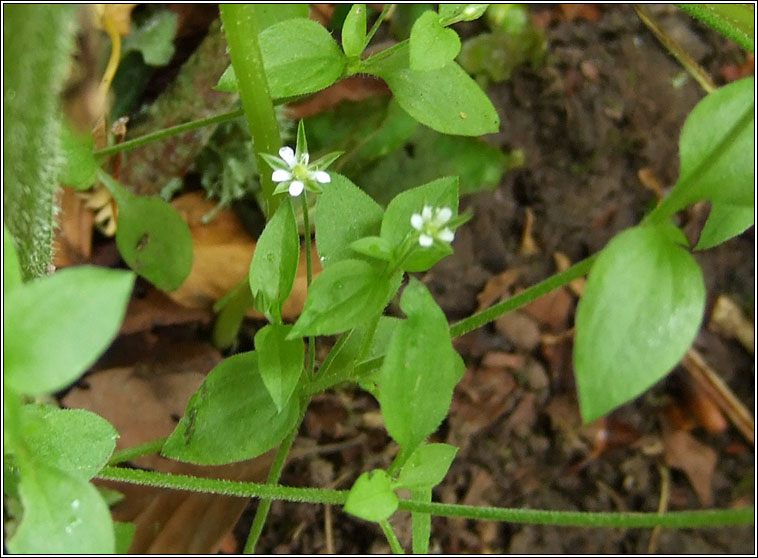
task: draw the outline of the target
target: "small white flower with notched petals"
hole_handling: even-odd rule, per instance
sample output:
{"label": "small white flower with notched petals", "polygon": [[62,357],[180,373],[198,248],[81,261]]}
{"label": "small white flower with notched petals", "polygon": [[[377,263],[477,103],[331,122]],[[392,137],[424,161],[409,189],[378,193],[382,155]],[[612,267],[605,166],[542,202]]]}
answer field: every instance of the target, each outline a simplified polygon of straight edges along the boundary
{"label": "small white flower with notched petals", "polygon": [[454,231],[445,225],[451,220],[453,213],[451,209],[447,207],[443,207],[434,209],[430,206],[424,206],[420,214],[416,213],[412,214],[410,221],[413,228],[419,232],[419,242],[420,246],[427,248],[432,246],[435,240],[446,243],[450,243],[454,238]]}

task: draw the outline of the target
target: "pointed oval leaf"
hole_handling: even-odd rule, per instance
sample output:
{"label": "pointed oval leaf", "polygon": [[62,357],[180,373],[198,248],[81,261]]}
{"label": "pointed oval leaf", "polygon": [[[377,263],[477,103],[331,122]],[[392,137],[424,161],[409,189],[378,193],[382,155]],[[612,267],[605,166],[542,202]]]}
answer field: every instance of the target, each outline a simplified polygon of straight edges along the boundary
{"label": "pointed oval leaf", "polygon": [[304,344],[301,338],[288,340],[287,336],[292,329],[292,325],[267,325],[255,334],[255,345],[261,377],[277,409],[281,412],[296,388],[304,367]]}
{"label": "pointed oval leaf", "polygon": [[349,58],[359,58],[365,46],[366,34],[366,4],[353,4],[345,19],[342,28],[342,44],[345,55]]}
{"label": "pointed oval leaf", "polygon": [[45,405],[24,405],[21,410],[22,433],[25,444],[33,449],[36,460],[85,480],[92,478],[107,462],[114,451],[118,434],[111,424],[103,418],[91,412],[79,409],[60,409]]}
{"label": "pointed oval leaf", "polygon": [[720,244],[740,234],[755,223],[755,209],[751,206],[746,206],[718,203],[714,203],[711,207],[710,213],[697,243],[696,250],[703,250]]}
{"label": "pointed oval leaf", "polygon": [[348,513],[368,521],[380,522],[388,518],[397,510],[399,501],[397,495],[393,492],[389,475],[384,470],[374,470],[360,475],[348,494],[344,509]]}
{"label": "pointed oval leaf", "polygon": [[250,266],[249,277],[250,288],[255,300],[255,307],[275,323],[281,323],[281,310],[293,287],[299,262],[300,240],[291,202],[287,199],[280,204],[273,216],[266,226],[257,243]]}
{"label": "pointed oval leaf", "polygon": [[440,24],[438,15],[430,10],[425,12],[414,22],[410,36],[410,70],[421,72],[438,69],[453,61],[460,51],[461,47],[460,39],[454,30],[445,28]]}
{"label": "pointed oval leaf", "polygon": [[411,455],[403,466],[395,484],[396,488],[416,489],[433,487],[442,482],[458,450],[456,446],[440,443],[420,445]]}
{"label": "pointed oval leaf", "polygon": [[4,301],[3,310],[4,322],[9,325],[4,332],[5,345],[3,357],[5,380],[16,392],[32,395],[49,393],[66,387],[80,376],[108,346],[116,335],[124,316],[134,280],[133,273],[118,270],[84,266],[62,270],[51,276],[25,284]]}
{"label": "pointed oval leaf", "polygon": [[317,201],[315,220],[316,243],[322,266],[326,268],[332,264],[344,259],[354,257],[354,253],[350,247],[351,243],[361,238],[377,234],[384,214],[382,208],[369,196],[348,179],[336,173],[330,173],[332,180]]}
{"label": "pointed oval leaf", "polygon": [[347,259],[340,261],[325,269],[312,283],[307,296],[303,312],[290,333],[290,338],[312,335],[329,335],[339,333],[355,327],[364,321],[381,313],[399,286],[401,274],[397,273],[391,278],[379,273],[374,266],[364,261]]}
{"label": "pointed oval leaf", "polygon": [[448,324],[444,314],[425,287],[417,279],[411,279],[401,298],[401,308],[408,317],[394,330],[379,376],[379,402],[386,427],[392,438],[409,451],[417,446],[437,429],[449,410],[454,387],[459,379],[458,359],[450,341]]}
{"label": "pointed oval leaf", "polygon": [[585,422],[589,422],[637,396],[667,374],[682,357],[697,333],[704,311],[705,289],[701,270],[691,255],[678,244],[663,226],[640,226],[623,232],[613,239],[601,252],[591,271],[577,310],[574,362],[581,411]]}
{"label": "pointed oval leaf", "polygon": [[86,480],[43,464],[35,463],[23,466],[21,482],[19,486],[24,512],[23,518],[14,536],[8,543],[9,550],[14,553],[39,555],[52,554],[112,554],[115,548],[114,529],[109,509],[95,487]]}
{"label": "pointed oval leaf", "polygon": [[254,352],[246,352],[227,358],[213,369],[197,392],[190,399],[184,416],[163,447],[162,455],[181,461],[204,465],[224,464],[253,458],[275,447],[296,425],[299,415],[299,400],[293,396],[279,413],[264,384],[258,368],[258,355]]}

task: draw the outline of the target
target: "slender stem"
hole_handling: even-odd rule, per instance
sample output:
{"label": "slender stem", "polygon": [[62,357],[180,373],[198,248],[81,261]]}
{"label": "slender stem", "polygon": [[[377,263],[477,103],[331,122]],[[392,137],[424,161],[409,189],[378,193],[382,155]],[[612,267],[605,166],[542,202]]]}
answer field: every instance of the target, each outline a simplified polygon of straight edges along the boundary
{"label": "slender stem", "polygon": [[121,58],[121,37],[118,31],[116,24],[110,15],[104,15],[102,19],[103,24],[108,35],[111,40],[112,46],[111,53],[103,76],[99,86],[99,93],[104,96],[108,92],[119,65]]}
{"label": "slender stem", "polygon": [[168,438],[164,437],[159,439],[149,441],[139,445],[127,448],[114,452],[108,462],[108,465],[112,466],[135,459],[142,456],[152,454],[160,451]]}
{"label": "slender stem", "polygon": [[716,30],[750,52],[754,53],[754,37],[739,26],[742,22],[746,23],[754,20],[754,8],[749,4],[744,5],[738,4],[718,4],[714,5],[704,4],[677,4],[677,7]]}
{"label": "slender stem", "polygon": [[[263,498],[258,505],[243,552],[246,554],[253,554],[256,546],[261,534],[271,505],[271,499],[267,498]],[[297,433],[299,429],[300,421],[298,421],[297,425],[281,443],[271,467],[267,481],[267,485],[272,486],[276,486]]]}
{"label": "slender stem", "polygon": [[[300,196],[302,203],[304,228],[305,236],[306,266],[306,277],[308,289],[312,282],[312,261],[311,238],[311,233],[308,206],[306,193],[304,191]],[[314,377],[315,365],[315,336],[308,336],[308,347],[309,353],[307,378],[309,382]]]}
{"label": "slender stem", "polygon": [[214,306],[214,310],[219,313],[214,324],[212,337],[214,345],[220,349],[228,348],[233,344],[237,337],[244,317],[254,304],[254,298],[250,290],[248,277],[246,275],[240,283]]}
{"label": "slender stem", "polygon": [[566,284],[586,274],[592,266],[597,256],[596,254],[573,265],[562,272],[556,274],[512,297],[487,309],[472,315],[450,326],[450,336],[454,338],[480,327],[494,320],[504,314],[527,304],[555,289]]}
{"label": "slender stem", "polygon": [[661,27],[655,19],[644,6],[635,4],[634,9],[641,21],[645,24],[661,43],[676,59],[692,77],[696,80],[708,94],[716,90],[716,86],[711,78],[701,66],[695,62],[676,40]]}
{"label": "slender stem", "polygon": [[128,150],[175,135],[183,133],[207,126],[236,119],[245,115],[243,109],[238,109],[233,111],[216,115],[209,117],[184,123],[141,136],[94,152],[94,156],[101,157],[109,156],[116,153]]}
{"label": "slender stem", "polygon": [[406,554],[402,547],[389,521],[385,519],[385,520],[378,522],[390,546],[391,550],[393,554]]}
{"label": "slender stem", "polygon": [[394,4],[389,3],[385,4],[383,9],[379,16],[375,21],[366,36],[363,48],[365,49],[368,45],[391,9],[393,8]]}
{"label": "slender stem", "polygon": [[[427,513],[437,516],[520,523],[621,528],[651,528],[659,525],[665,528],[686,528],[749,525],[754,523],[754,506],[737,509],[668,512],[663,514],[638,512],[577,512],[486,507],[421,502],[401,499],[398,510]],[[254,497],[306,503],[344,505],[349,491],[308,488],[300,488],[203,478],[107,466],[98,473],[98,478],[144,485],[249,498]]]}
{"label": "slender stem", "polygon": [[229,47],[230,56],[237,80],[240,96],[250,132],[253,138],[260,175],[261,188],[266,206],[264,210],[267,218],[273,215],[280,201],[273,193],[275,186],[271,178],[271,174],[263,170],[268,168],[267,163],[260,157],[260,153],[276,153],[281,146],[281,140],[275,115],[273,102],[268,88],[268,84],[258,40],[259,27],[258,22],[259,5],[233,4],[222,4],[220,8],[221,17]]}

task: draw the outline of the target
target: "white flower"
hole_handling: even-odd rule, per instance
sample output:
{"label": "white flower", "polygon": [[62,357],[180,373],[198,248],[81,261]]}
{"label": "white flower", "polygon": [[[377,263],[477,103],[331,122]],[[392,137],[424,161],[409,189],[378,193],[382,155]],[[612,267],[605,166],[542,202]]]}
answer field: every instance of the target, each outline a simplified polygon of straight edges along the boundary
{"label": "white flower", "polygon": [[[268,156],[267,160],[275,169],[272,174],[272,180],[280,184],[276,191],[283,191],[282,188],[286,188],[291,196],[295,197],[300,196],[307,185],[328,184],[332,179],[327,172],[320,170],[314,165],[309,165],[309,154],[304,152],[297,156],[291,147],[286,146],[279,149],[279,158]],[[321,189],[315,187],[317,191]]]}
{"label": "white flower", "polygon": [[454,233],[450,228],[446,226],[453,216],[452,210],[447,207],[443,207],[434,209],[430,206],[424,206],[420,214],[416,213],[412,214],[410,221],[413,228],[420,233],[418,239],[420,246],[426,248],[432,246],[435,240],[446,243],[450,243],[454,238]]}

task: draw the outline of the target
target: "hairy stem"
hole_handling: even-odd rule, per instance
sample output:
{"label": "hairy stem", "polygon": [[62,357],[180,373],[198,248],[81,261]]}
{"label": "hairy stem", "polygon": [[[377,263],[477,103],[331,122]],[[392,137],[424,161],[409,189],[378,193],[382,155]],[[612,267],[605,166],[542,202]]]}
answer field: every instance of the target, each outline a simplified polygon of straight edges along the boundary
{"label": "hairy stem", "polygon": [[393,554],[405,554],[401,544],[388,520],[382,520],[379,524],[390,546],[390,548]]}
{"label": "hairy stem", "polygon": [[[438,516],[530,524],[547,524],[563,526],[601,527],[616,528],[652,528],[658,526],[665,528],[689,528],[749,525],[754,523],[754,510],[753,506],[738,509],[668,512],[663,514],[638,512],[576,512],[470,506],[454,504],[431,503],[400,499],[398,510],[426,513]],[[106,466],[99,472],[98,478],[144,485],[249,498],[253,497],[277,499],[286,501],[321,504],[344,505],[349,491],[308,488],[300,488],[169,474]]]}
{"label": "hairy stem", "polygon": [[139,445],[127,448],[114,452],[109,461],[108,460],[108,465],[112,466],[135,459],[142,456],[159,452],[162,448],[168,438],[164,437],[159,439],[149,441]]}

